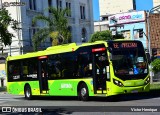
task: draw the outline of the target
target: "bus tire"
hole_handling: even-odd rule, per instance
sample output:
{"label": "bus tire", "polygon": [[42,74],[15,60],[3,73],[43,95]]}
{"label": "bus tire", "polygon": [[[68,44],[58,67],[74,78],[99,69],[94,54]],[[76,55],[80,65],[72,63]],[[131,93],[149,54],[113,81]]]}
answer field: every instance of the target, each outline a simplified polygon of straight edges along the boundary
{"label": "bus tire", "polygon": [[32,94],[31,89],[29,85],[26,85],[24,91],[25,97],[26,99],[31,100],[32,98]]}
{"label": "bus tire", "polygon": [[84,83],[83,82],[80,86],[78,93],[78,96],[80,100],[85,101],[89,100],[89,94],[87,85]]}

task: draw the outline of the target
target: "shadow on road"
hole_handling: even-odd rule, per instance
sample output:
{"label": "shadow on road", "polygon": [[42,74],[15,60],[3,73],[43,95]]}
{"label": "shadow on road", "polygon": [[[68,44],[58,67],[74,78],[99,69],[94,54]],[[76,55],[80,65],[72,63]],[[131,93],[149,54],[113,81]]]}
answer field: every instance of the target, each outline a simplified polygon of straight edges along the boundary
{"label": "shadow on road", "polygon": [[[104,100],[111,102],[127,101],[135,100],[148,99],[160,97],[160,89],[156,89],[158,90],[150,90],[150,92],[136,93],[129,94],[125,94],[113,96],[108,97]],[[99,98],[101,97],[97,98],[96,100],[101,101],[103,100]]]}
{"label": "shadow on road", "polygon": [[[128,101],[134,100],[149,99],[159,97],[160,97],[160,89],[156,90],[152,90],[149,92],[139,93],[125,94],[113,96],[107,97],[90,97],[89,100],[90,101],[108,102],[113,102]],[[48,100],[63,101],[75,101],[77,100],[78,102],[78,97],[76,96],[68,96],[70,97],[66,96],[35,96],[31,99],[34,100]],[[24,100],[24,97],[15,97],[18,99],[22,98],[20,99]]]}

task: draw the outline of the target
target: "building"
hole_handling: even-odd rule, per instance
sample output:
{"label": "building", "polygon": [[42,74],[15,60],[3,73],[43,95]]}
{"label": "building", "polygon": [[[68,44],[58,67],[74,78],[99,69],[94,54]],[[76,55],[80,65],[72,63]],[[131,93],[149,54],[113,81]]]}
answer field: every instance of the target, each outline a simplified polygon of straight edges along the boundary
{"label": "building", "polygon": [[160,5],[160,0],[153,0],[153,7],[155,7],[159,5]]}
{"label": "building", "polygon": [[[10,29],[8,30],[13,33],[14,33],[15,37],[13,39],[12,37],[12,42],[11,46],[7,47],[4,48],[4,53],[7,55],[17,55],[33,51],[32,38],[33,34],[35,33],[37,28],[42,28],[46,26],[44,23],[38,22],[37,25],[33,25],[32,22],[33,17],[37,15],[42,14],[48,16],[50,11],[44,10],[51,6],[55,7],[66,8],[66,7],[70,9],[71,11],[71,15],[67,16],[69,21],[69,28],[71,32],[72,36],[72,42],[83,42],[88,41],[88,40],[93,32],[93,19],[92,4],[92,0],[1,0],[2,2],[3,7],[7,7],[6,8],[14,19],[15,19],[19,22],[19,26],[20,30],[16,32]],[[40,45],[40,49],[43,49],[52,45],[50,39],[49,39]],[[18,3],[16,4],[13,3]]]}
{"label": "building", "polygon": [[150,37],[149,35],[150,41],[150,49],[152,50],[153,49],[157,49],[157,55],[160,56],[160,20],[159,22],[160,18],[160,12],[159,14],[157,13],[152,13],[154,14],[150,14],[149,19],[149,33]]}
{"label": "building", "polygon": [[99,6],[100,10],[99,8],[100,13],[100,17],[102,15],[110,14],[114,14],[124,12],[126,12],[135,8],[133,8],[134,4],[133,6],[133,0],[123,0],[123,3],[122,0],[99,0]]}
{"label": "building", "polygon": [[94,32],[101,31],[109,30],[109,23],[108,19],[109,15],[103,15],[102,17],[101,15],[101,20],[99,21],[95,21],[94,24]]}
{"label": "building", "polygon": [[94,17],[94,21],[99,21],[100,18],[97,17],[101,17],[103,15],[113,14],[126,12],[135,10],[139,11],[144,10],[149,11],[152,7],[153,9],[153,1],[159,1],[157,0],[146,0],[145,5],[143,0],[122,0],[124,1],[120,0],[93,0],[93,4],[94,8],[93,11]]}
{"label": "building", "polygon": [[144,11],[132,11],[134,12],[129,12],[121,13],[110,16],[109,17],[109,26],[111,31],[116,31],[114,32],[122,33],[126,40],[127,39],[136,40],[140,40],[143,44],[145,49],[148,49],[149,45],[148,47],[148,41],[147,30],[148,26],[146,22],[146,12]]}

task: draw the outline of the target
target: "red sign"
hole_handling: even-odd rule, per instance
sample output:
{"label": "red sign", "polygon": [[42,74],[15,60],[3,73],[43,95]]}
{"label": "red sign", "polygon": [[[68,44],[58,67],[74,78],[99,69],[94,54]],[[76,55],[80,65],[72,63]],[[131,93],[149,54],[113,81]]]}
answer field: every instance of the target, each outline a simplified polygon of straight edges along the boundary
{"label": "red sign", "polygon": [[38,57],[38,59],[45,59],[49,57],[47,56],[42,56]]}
{"label": "red sign", "polygon": [[92,53],[93,52],[105,51],[105,48],[94,48],[96,49],[92,49]]}

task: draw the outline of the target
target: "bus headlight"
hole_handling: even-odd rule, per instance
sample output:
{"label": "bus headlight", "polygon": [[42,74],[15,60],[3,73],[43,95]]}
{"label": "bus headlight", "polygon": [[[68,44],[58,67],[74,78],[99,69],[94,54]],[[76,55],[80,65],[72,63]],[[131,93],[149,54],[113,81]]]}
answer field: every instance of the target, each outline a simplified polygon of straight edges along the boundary
{"label": "bus headlight", "polygon": [[115,79],[113,79],[113,83],[118,86],[121,87],[123,87],[123,84],[119,81]]}
{"label": "bus headlight", "polygon": [[149,77],[145,80],[145,84],[148,84],[150,81],[150,77]]}

